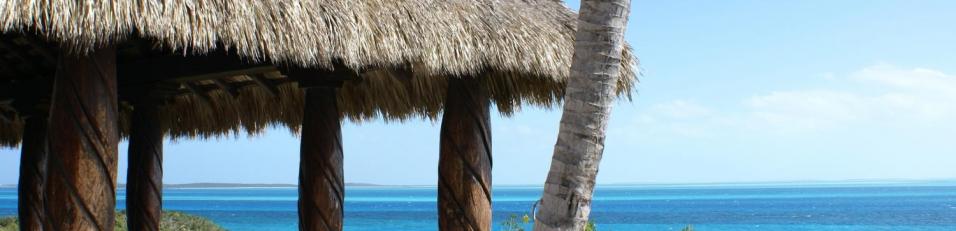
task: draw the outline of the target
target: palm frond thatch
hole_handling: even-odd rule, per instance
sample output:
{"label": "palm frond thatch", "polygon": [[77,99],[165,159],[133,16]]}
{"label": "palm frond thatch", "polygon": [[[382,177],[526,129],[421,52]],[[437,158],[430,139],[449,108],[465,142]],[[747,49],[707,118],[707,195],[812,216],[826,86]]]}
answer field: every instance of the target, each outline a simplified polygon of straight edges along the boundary
{"label": "palm frond thatch", "polygon": [[[347,81],[340,90],[339,101],[343,116],[358,121],[374,118],[401,120],[416,118],[438,118],[446,90],[445,78],[480,77],[501,114],[512,114],[523,105],[554,106],[560,101],[569,71],[577,15],[563,5],[554,1],[496,0],[461,1],[413,0],[322,0],[310,1],[288,0],[255,1],[250,0],[169,0],[115,1],[50,1],[8,0],[0,3],[0,33],[34,33],[65,48],[65,52],[83,53],[103,44],[114,44],[138,37],[154,41],[153,47],[158,50],[170,50],[185,55],[227,50],[249,61],[314,68],[332,68],[337,61],[352,69],[363,70],[362,81]],[[278,98],[255,86],[242,87],[237,98],[219,90],[203,95],[179,95],[164,107],[164,127],[172,137],[214,136],[241,132],[255,133],[270,125],[285,125],[295,130],[301,121],[302,92],[293,83],[280,86]],[[618,95],[628,97],[637,79],[637,60],[628,46],[621,56],[623,74],[618,84]],[[12,132],[0,131],[0,142],[16,143],[20,139]],[[399,74],[392,67],[405,67],[410,71]],[[16,126],[0,124],[0,130]]]}

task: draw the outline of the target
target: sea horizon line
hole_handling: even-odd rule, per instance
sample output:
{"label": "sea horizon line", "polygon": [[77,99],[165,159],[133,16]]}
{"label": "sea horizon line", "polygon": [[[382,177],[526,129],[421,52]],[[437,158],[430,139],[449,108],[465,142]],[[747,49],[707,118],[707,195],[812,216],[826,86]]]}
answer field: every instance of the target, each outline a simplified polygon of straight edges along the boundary
{"label": "sea horizon line", "polygon": [[[875,185],[902,184],[931,184],[956,185],[956,179],[846,179],[842,180],[799,180],[777,181],[747,181],[735,182],[731,181],[723,182],[641,182],[599,183],[595,187],[647,186],[652,187],[708,187],[731,186],[836,186],[845,185],[852,186]],[[203,188],[294,188],[299,186],[297,184],[285,183],[237,183],[215,182],[198,182],[194,183],[180,183],[164,184],[163,188],[174,189]],[[355,182],[349,182],[344,185],[350,187],[437,187],[437,185],[431,184],[386,184]],[[495,184],[494,187],[543,187],[543,184]],[[18,184],[0,184],[0,188],[15,188]],[[120,188],[125,188],[126,184],[123,183],[116,185]]]}

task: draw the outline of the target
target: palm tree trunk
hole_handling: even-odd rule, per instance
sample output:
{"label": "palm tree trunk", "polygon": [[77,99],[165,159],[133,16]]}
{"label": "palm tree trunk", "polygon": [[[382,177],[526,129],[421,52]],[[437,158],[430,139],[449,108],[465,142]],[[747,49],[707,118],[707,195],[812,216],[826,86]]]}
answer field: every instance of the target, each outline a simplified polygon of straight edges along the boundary
{"label": "palm tree trunk", "polygon": [[587,223],[595,180],[603,151],[607,122],[611,110],[617,80],[620,74],[620,57],[623,47],[623,36],[629,12],[630,0],[583,0],[581,5],[570,76],[565,97],[565,104],[558,137],[544,191],[539,212],[536,217],[535,231],[554,230],[581,231]]}
{"label": "palm tree trunk", "polygon": [[65,52],[61,56],[56,70],[48,133],[50,158],[48,168],[48,178],[44,194],[46,199],[46,215],[52,227],[44,230],[72,231],[77,230],[113,230],[115,221],[117,162],[117,145],[119,140],[116,65],[116,51],[114,47],[96,49],[82,56],[69,54]]}

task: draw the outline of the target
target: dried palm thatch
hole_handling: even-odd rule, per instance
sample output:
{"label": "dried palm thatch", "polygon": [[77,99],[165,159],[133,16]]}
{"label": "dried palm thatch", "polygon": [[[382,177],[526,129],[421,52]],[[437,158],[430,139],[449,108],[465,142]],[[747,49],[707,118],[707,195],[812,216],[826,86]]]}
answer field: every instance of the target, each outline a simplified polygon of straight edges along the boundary
{"label": "dried palm thatch", "polygon": [[[62,1],[6,0],[0,3],[0,32],[11,33],[30,32],[58,44],[67,52],[84,53],[100,45],[121,43],[130,38],[144,38],[154,42],[153,48],[188,55],[198,55],[216,51],[229,51],[251,62],[269,62],[275,65],[333,69],[333,61],[362,72],[360,81],[347,81],[340,91],[338,102],[344,117],[357,121],[374,118],[401,120],[424,117],[435,119],[441,111],[446,89],[446,78],[480,77],[501,114],[511,114],[523,105],[552,106],[559,102],[568,76],[577,16],[562,4],[554,1],[505,0],[451,1],[425,0],[269,0],[204,0]],[[200,94],[185,94],[174,97],[164,108],[163,124],[172,136],[207,137],[244,131],[255,133],[270,125],[279,124],[295,129],[301,123],[302,93],[293,83],[278,86],[277,94],[253,85],[238,88],[238,97],[223,90],[213,90]],[[629,97],[637,75],[637,60],[628,47],[621,56],[623,71],[618,87],[618,95]],[[0,140],[19,140],[12,136],[0,136]],[[227,81],[242,81],[245,76],[237,76]],[[273,79],[285,78],[281,73],[273,73]]]}
{"label": "dried palm thatch", "polygon": [[576,25],[574,14],[561,4],[550,1],[493,1],[381,0],[325,0],[309,1],[287,0],[258,1],[244,0],[156,0],[95,2],[87,1],[54,1],[8,0],[0,4],[0,27],[4,31],[33,29],[78,51],[85,51],[102,44],[110,44],[132,35],[157,39],[164,47],[201,53],[210,51],[222,46],[235,49],[241,56],[252,59],[331,68],[333,59],[338,59],[354,69],[412,63],[427,75],[473,75],[483,73],[488,68],[558,78],[567,76],[573,37],[573,29]]}
{"label": "dried palm thatch", "polygon": [[[202,94],[187,94],[176,96],[162,107],[160,118],[162,126],[172,138],[185,137],[201,137],[205,138],[228,134],[239,134],[240,130],[250,134],[257,134],[272,125],[284,125],[296,131],[302,120],[302,109],[304,105],[303,92],[293,83],[278,84],[275,95],[262,87],[251,85],[238,88],[235,96],[224,90],[215,90]],[[121,119],[121,131],[128,131],[128,119]],[[252,77],[246,76],[231,77],[239,82]],[[132,113],[122,113],[126,117]]]}

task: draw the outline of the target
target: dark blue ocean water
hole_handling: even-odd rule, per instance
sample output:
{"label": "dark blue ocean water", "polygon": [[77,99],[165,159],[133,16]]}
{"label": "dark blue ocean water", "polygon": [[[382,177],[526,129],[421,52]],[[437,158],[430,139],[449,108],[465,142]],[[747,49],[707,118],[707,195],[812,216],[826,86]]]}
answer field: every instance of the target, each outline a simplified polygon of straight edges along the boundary
{"label": "dark blue ocean water", "polygon": [[[598,225],[598,230],[679,230],[687,224],[693,224],[697,230],[937,230],[956,230],[956,185],[908,184],[832,184],[828,185],[717,185],[693,186],[598,186],[592,210],[592,218]],[[170,189],[164,191],[164,209],[184,211],[208,217],[230,230],[296,230],[296,188],[233,188],[228,189]],[[437,230],[436,191],[433,187],[348,187],[346,194],[346,230]],[[494,188],[494,217],[496,226],[511,214],[526,214],[541,192],[539,187],[499,187]],[[0,216],[11,216],[16,214],[16,190],[12,188],[0,188]],[[121,209],[125,203],[122,189],[117,203]]]}

